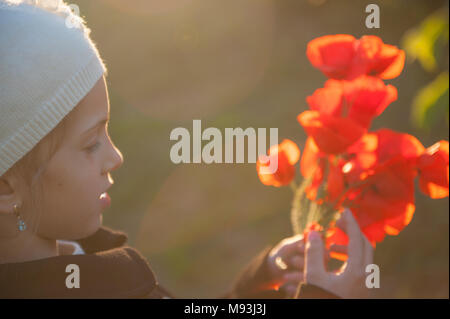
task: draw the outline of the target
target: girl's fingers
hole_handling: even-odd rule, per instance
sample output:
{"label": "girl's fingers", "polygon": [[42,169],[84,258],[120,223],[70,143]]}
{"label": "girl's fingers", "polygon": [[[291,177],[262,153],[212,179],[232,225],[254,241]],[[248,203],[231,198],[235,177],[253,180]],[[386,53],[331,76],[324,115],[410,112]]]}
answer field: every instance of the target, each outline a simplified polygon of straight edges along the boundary
{"label": "girl's fingers", "polygon": [[296,284],[298,285],[298,283],[303,281],[304,277],[304,276],[303,272],[293,271],[289,272],[287,272],[287,273],[283,275],[283,282],[287,283]]}
{"label": "girl's fingers", "polygon": [[327,273],[325,268],[324,259],[324,245],[319,233],[315,231],[311,231],[308,236],[308,242],[306,247],[305,256],[305,267],[306,281],[317,285],[317,282],[311,282],[314,281],[319,281],[325,279]]}
{"label": "girl's fingers", "polygon": [[287,298],[293,298],[296,294],[298,286],[298,284],[288,284],[284,286],[282,286],[282,289],[285,293]]}
{"label": "girl's fingers", "polygon": [[350,210],[346,209],[343,214],[343,216],[345,223],[345,231],[349,239],[348,250],[348,258],[347,262],[349,271],[353,271],[353,269],[359,269],[363,262],[364,256],[364,240],[365,240],[364,236],[361,232],[358,224],[354,218]]}
{"label": "girl's fingers", "polygon": [[285,239],[283,240],[283,244],[282,251],[283,255],[296,254],[305,252],[304,251],[304,238],[302,234],[300,234]]}
{"label": "girl's fingers", "polygon": [[294,270],[299,270],[303,271],[304,265],[304,257],[300,255],[295,255],[289,258],[288,257],[287,263],[289,267],[290,268]]}
{"label": "girl's fingers", "polygon": [[363,235],[364,239],[364,265],[372,264],[373,262],[373,257],[374,249],[371,243],[367,240],[366,236]]}

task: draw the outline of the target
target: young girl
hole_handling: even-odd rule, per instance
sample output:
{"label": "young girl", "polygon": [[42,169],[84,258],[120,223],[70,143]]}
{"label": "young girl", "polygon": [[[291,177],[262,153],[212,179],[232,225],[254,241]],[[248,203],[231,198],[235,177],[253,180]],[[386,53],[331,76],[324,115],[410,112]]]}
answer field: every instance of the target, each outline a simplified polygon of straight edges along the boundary
{"label": "young girl", "polygon": [[[0,1],[0,298],[169,298],[173,296],[159,285],[148,263],[138,251],[126,245],[126,234],[102,226],[102,211],[111,204],[107,190],[114,184],[110,174],[122,165],[123,157],[111,140],[108,132],[109,102],[104,76],[106,69],[83,21],[73,15],[69,7],[60,1],[46,1],[39,6],[36,1]],[[323,264],[324,249],[319,234],[312,232],[306,247],[301,235],[287,238],[261,252],[244,270],[224,297],[235,298],[349,297],[360,296],[363,289],[363,266],[371,261],[372,251],[351,215],[346,213],[339,223],[350,237],[349,257],[352,271],[347,268],[340,276],[325,271]],[[73,265],[79,267],[80,285],[68,289],[67,278]],[[298,292],[297,288],[303,280],[308,283]]]}

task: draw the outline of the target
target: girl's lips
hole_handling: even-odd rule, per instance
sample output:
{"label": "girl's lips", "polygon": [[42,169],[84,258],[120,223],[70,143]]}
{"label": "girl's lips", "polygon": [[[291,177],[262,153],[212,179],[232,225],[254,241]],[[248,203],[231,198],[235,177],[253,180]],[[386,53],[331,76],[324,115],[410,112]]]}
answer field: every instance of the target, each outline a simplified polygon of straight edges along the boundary
{"label": "girl's lips", "polygon": [[99,199],[101,202],[103,208],[105,208],[109,207],[111,203],[111,199],[108,193],[106,192],[105,192],[100,195]]}

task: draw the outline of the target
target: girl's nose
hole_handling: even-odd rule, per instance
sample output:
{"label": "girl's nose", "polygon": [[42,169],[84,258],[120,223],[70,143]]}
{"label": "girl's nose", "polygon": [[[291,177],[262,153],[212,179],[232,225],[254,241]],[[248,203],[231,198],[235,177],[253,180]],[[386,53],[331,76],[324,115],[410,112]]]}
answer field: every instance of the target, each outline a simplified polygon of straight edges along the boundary
{"label": "girl's nose", "polygon": [[117,169],[122,166],[123,162],[123,156],[119,149],[114,145],[111,140],[110,145],[110,149],[109,149],[106,162],[104,166],[104,172],[102,173],[108,173]]}
{"label": "girl's nose", "polygon": [[120,151],[116,146],[113,146],[114,152],[113,152],[114,154],[113,166],[112,165],[111,171],[115,170],[121,167],[123,163],[123,155]]}

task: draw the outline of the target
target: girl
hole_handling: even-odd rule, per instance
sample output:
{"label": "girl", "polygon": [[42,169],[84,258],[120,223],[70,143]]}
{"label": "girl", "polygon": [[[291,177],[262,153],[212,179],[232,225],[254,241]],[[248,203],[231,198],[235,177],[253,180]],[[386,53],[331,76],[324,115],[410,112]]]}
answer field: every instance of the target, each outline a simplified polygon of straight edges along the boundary
{"label": "girl", "polygon": [[[114,184],[110,174],[123,164],[123,156],[111,141],[108,131],[109,103],[105,79],[106,69],[83,21],[73,15],[69,7],[60,1],[47,1],[40,5],[35,1],[0,0],[0,296],[6,298],[87,298],[171,298],[171,294],[159,285],[148,263],[138,251],[126,245],[126,234],[102,226],[102,211],[111,204],[107,190]],[[301,235],[282,240],[277,246],[265,248],[244,270],[224,297],[241,298],[343,297],[362,292],[362,265],[370,263],[372,251],[351,215],[345,213],[340,225],[349,234],[351,244],[349,254],[352,271],[340,276],[325,271],[323,267],[323,246],[319,234],[311,233],[307,249]],[[67,270],[75,266],[80,270],[80,285],[69,289]],[[304,280],[309,283],[298,292],[296,287]]]}

